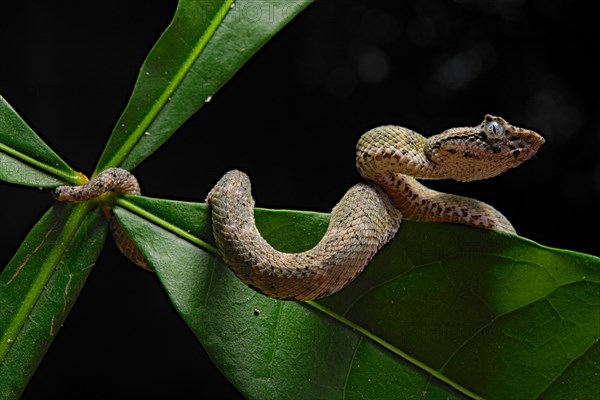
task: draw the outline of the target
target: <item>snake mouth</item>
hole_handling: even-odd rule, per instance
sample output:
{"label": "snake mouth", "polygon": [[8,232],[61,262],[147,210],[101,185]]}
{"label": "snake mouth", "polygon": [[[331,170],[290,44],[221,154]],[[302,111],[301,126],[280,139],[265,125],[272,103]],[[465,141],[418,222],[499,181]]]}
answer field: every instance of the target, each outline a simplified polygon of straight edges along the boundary
{"label": "snake mouth", "polygon": [[545,139],[540,135],[530,130],[530,134],[525,137],[524,136],[524,140],[531,149],[535,152],[545,143]]}
{"label": "snake mouth", "polygon": [[520,163],[524,162],[532,158],[536,153],[539,148],[539,146],[536,147],[525,144],[519,144],[521,145],[514,146],[514,148],[510,150],[509,154],[513,158]]}
{"label": "snake mouth", "polygon": [[545,142],[545,139],[540,135],[535,132],[522,129],[519,134],[518,138],[511,140],[509,146],[511,156],[520,162],[524,162],[533,157]]}

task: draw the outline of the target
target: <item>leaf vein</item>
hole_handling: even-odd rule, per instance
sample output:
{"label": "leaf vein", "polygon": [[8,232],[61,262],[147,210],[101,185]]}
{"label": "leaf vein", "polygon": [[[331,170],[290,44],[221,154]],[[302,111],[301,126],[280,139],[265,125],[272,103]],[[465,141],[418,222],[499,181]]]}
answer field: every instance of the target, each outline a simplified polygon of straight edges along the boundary
{"label": "leaf vein", "polygon": [[596,345],[598,345],[598,339],[597,339],[589,345],[583,352],[572,359],[567,364],[554,378],[550,380],[548,384],[540,393],[537,398],[543,397],[545,393],[565,372],[569,368],[577,361],[583,357]]}
{"label": "leaf vein", "polygon": [[357,342],[351,358],[349,361],[348,368],[342,388],[342,399],[346,399],[346,392],[353,365],[355,359],[359,348],[362,344],[364,336],[360,335],[358,335],[358,342]]}
{"label": "leaf vein", "polygon": [[284,305],[284,301],[279,301],[278,304],[277,317],[274,332],[274,340],[272,354],[269,363],[269,379],[273,378],[273,372],[275,357],[277,350],[278,346],[278,342],[280,334],[281,321],[283,312]]}

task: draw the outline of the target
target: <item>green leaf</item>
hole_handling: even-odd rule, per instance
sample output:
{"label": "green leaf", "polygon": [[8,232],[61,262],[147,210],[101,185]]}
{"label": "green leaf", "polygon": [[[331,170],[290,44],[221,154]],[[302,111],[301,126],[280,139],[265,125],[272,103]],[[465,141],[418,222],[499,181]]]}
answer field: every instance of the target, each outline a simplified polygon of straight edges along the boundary
{"label": "green leaf", "polygon": [[64,183],[77,184],[82,183],[82,177],[74,171],[39,138],[26,124],[4,98],[0,95],[0,180],[22,185],[37,187],[55,187]]}
{"label": "green leaf", "polygon": [[131,170],[163,144],[185,121],[205,104],[242,66],[254,53],[313,0],[287,0],[279,2],[264,0],[197,0],[180,0],[173,20],[149,54],[140,71],[133,94],[126,109],[117,124],[96,168],[96,173],[111,167],[119,166]]}
{"label": "green leaf", "polygon": [[88,202],[77,206],[60,204],[51,207],[32,229],[11,261],[0,276],[0,389],[0,399],[16,399],[20,395],[61,326],[77,297],[103,246],[107,229],[107,224],[101,210]]}
{"label": "green leaf", "polygon": [[[135,197],[119,200],[114,212],[156,270],[173,303],[218,366],[246,397],[258,399],[283,398],[375,398],[380,399],[419,398],[426,392],[430,398],[465,397],[498,399],[569,398],[590,398],[599,391],[600,362],[598,344],[600,332],[600,259],[594,256],[547,248],[522,238],[450,224],[429,224],[404,221],[398,236],[380,252],[361,276],[340,293],[317,302],[301,303],[276,301],[258,294],[242,284],[210,249],[212,244],[206,205]],[[301,251],[317,243],[327,226],[328,214],[256,209],[257,224],[264,236],[282,250]]]}

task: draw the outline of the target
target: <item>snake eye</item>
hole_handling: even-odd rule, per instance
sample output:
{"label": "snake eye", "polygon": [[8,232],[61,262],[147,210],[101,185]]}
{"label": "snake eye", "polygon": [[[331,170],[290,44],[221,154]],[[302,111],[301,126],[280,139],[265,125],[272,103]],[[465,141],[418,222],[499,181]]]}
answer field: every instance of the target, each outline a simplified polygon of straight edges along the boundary
{"label": "snake eye", "polygon": [[500,138],[504,133],[504,126],[499,123],[496,121],[489,121],[484,127],[484,131],[485,135],[489,138]]}

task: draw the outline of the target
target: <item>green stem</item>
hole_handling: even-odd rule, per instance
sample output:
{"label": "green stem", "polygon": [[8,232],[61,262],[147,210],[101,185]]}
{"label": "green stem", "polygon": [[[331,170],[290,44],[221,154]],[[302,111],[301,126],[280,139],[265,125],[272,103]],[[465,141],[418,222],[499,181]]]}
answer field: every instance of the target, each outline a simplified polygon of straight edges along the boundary
{"label": "green stem", "polygon": [[[164,107],[168,102],[173,93],[180,85],[204,49],[231,8],[235,0],[226,0],[213,19],[205,31],[200,37],[189,56],[182,65],[168,85],[136,128],[128,137],[116,153],[104,164],[104,168],[116,167],[121,165],[132,150]],[[96,169],[94,176],[102,171]]]}
{"label": "green stem", "polygon": [[165,229],[172,232],[193,244],[217,256],[221,256],[219,251],[213,246],[197,237],[161,218],[143,209],[121,197],[116,200],[116,204],[133,212],[144,218]]}
{"label": "green stem", "polygon": [[410,363],[430,374],[430,375],[452,387],[462,393],[476,400],[483,400],[482,397],[474,393],[448,378],[439,371],[435,370],[427,365],[402,351],[390,343],[377,336],[373,333],[360,326],[318,303],[313,301],[307,301],[304,303],[331,317],[342,324],[347,326],[354,330]]}
{"label": "green stem", "polygon": [[46,164],[36,159],[6,145],[0,142],[0,151],[1,151],[13,157],[31,165],[36,168],[52,175],[60,179],[66,183],[77,185],[83,184],[82,178],[78,173],[70,174],[59,169]]}
{"label": "green stem", "polygon": [[51,278],[70,243],[74,238],[79,228],[94,204],[89,201],[81,205],[75,206],[69,214],[56,240],[56,244],[52,246],[36,277],[25,296],[20,306],[14,315],[0,340],[0,363],[2,363],[20,332],[26,320],[31,313],[47,284]]}

